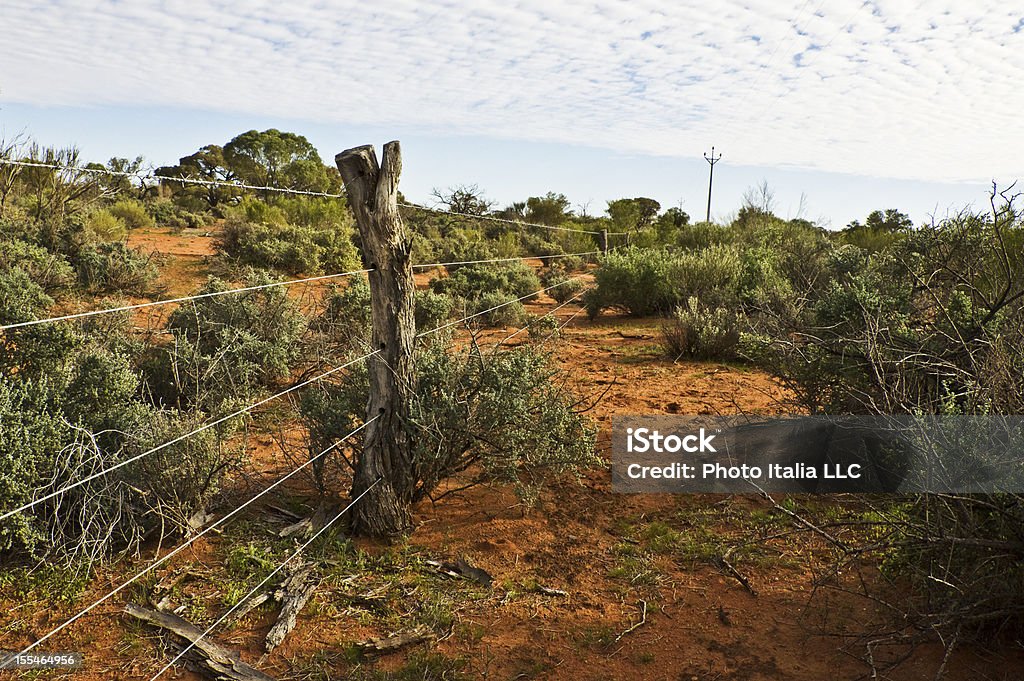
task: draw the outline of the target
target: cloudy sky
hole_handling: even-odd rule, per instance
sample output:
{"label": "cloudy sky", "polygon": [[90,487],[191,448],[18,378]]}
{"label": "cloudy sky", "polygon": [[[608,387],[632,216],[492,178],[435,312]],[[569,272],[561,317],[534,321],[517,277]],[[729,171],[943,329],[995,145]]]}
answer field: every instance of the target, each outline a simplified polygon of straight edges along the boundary
{"label": "cloudy sky", "polygon": [[561,2],[554,0],[359,3],[309,0],[258,2],[2,0],[0,51],[0,128],[8,136],[24,130],[48,144],[76,144],[91,158],[141,154],[161,164],[252,127],[276,127],[306,134],[328,159],[345,146],[402,138],[408,159],[402,188],[413,199],[425,199],[430,187],[475,181],[501,202],[554,188],[596,214],[610,197],[643,194],[703,215],[707,166],[700,155],[713,144],[725,154],[716,171],[715,214],[737,209],[743,189],[763,179],[775,188],[782,213],[795,214],[803,191],[806,217],[828,216],[837,227],[875,207],[900,207],[918,218],[981,199],[991,179],[1008,182],[1023,174],[1024,142],[1019,115],[1024,111],[1024,11],[996,0],[720,0],[716,2]]}

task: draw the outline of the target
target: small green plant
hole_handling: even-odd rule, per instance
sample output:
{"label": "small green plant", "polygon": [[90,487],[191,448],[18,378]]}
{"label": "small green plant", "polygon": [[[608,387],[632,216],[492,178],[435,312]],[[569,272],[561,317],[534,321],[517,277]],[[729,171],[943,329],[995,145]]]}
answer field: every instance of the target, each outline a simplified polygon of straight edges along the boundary
{"label": "small green plant", "polygon": [[86,229],[101,242],[122,241],[127,235],[127,225],[123,219],[115,215],[109,209],[100,209],[93,212],[86,221]]}
{"label": "small green plant", "polygon": [[476,318],[488,325],[501,327],[522,326],[526,319],[526,312],[523,303],[510,294],[500,291],[492,291],[484,294],[479,298],[470,313],[485,313]]}
{"label": "small green plant", "polygon": [[131,295],[142,296],[147,294],[158,275],[158,270],[153,257],[138,250],[129,248],[123,242],[116,241],[87,246],[80,251],[74,262],[80,284],[87,289],[98,292],[121,292]]}
{"label": "small green plant", "polygon": [[696,297],[690,297],[684,306],[678,307],[670,320],[662,325],[661,330],[665,354],[676,361],[684,357],[692,359],[728,359],[733,357],[740,340],[740,336],[734,315],[721,308],[709,308],[701,306]]}
{"label": "small green plant", "polygon": [[111,205],[107,210],[112,215],[122,221],[129,230],[148,227],[152,227],[156,224],[153,216],[148,212],[143,204],[138,201],[130,199],[123,199]]}

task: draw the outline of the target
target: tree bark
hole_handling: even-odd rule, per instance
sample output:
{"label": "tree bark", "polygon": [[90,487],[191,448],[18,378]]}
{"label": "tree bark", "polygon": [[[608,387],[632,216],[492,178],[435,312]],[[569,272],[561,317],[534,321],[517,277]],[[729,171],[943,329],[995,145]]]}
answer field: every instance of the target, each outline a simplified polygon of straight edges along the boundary
{"label": "tree bark", "polygon": [[365,429],[363,452],[357,463],[352,491],[353,499],[379,481],[352,509],[351,526],[354,533],[373,537],[391,537],[411,530],[411,509],[416,482],[412,460],[408,422],[410,398],[414,393],[413,349],[415,337],[413,272],[411,258],[411,239],[398,211],[397,191],[401,165],[400,144],[393,140],[384,146],[382,162],[379,166],[373,146],[361,146],[342,152],[335,157],[361,237],[362,256],[369,273],[372,319],[372,349],[379,351],[367,359],[369,378],[368,422],[376,417]]}

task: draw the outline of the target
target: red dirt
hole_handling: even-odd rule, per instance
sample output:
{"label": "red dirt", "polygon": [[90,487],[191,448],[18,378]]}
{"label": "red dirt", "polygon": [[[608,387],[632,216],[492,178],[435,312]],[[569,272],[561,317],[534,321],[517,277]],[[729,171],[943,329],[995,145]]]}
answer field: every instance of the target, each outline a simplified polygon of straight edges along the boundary
{"label": "red dirt", "polygon": [[[708,564],[687,564],[664,555],[655,557],[656,583],[639,587],[611,574],[623,521],[676,523],[687,513],[725,503],[752,510],[766,507],[764,501],[740,497],[649,495],[626,496],[612,493],[608,470],[593,470],[578,483],[565,481],[548,488],[536,509],[525,509],[506,487],[480,487],[418,508],[410,545],[437,558],[463,557],[495,576],[492,595],[460,604],[454,617],[462,630],[478,631],[474,636],[453,636],[435,645],[443,654],[468,658],[467,674],[480,679],[662,679],[674,681],[710,681],[719,679],[812,681],[867,678],[871,669],[860,659],[865,651],[839,636],[824,635],[820,622],[827,616],[833,629],[878,621],[867,600],[843,595],[809,601],[818,565],[806,547],[781,545],[784,562],[742,569],[759,595],[755,598],[736,580]],[[784,389],[760,370],[714,363],[669,362],[658,353],[658,322],[605,315],[592,323],[580,314],[565,328],[562,341],[552,346],[559,364],[570,372],[582,394],[603,395],[593,410],[601,452],[607,447],[612,415],[786,412]],[[125,599],[119,596],[73,627],[71,636],[59,636],[48,649],[86,649],[91,659],[75,679],[146,679],[168,658],[152,646],[153,633],[125,623],[119,612]],[[282,679],[294,658],[320,652],[341,654],[351,641],[392,632],[371,630],[358,616],[312,614],[307,606],[296,629],[276,652],[263,658],[259,646],[269,624],[268,616],[251,619],[217,640],[244,650],[244,658]],[[171,293],[193,291],[205,277],[205,259],[210,253],[209,237],[154,231],[133,233],[132,243],[173,256],[164,271]],[[951,657],[945,679],[1024,679],[1024,654],[1018,649],[989,652],[963,647]],[[70,608],[7,603],[9,615],[0,617],[1,648],[27,644],[31,639],[18,623],[19,612],[36,612],[25,629],[37,635],[74,611]],[[932,678],[943,658],[939,645],[925,645],[887,679]],[[253,457],[262,473],[286,469],[269,436],[255,436]],[[200,571],[219,569],[212,539],[186,551],[175,567],[191,562]],[[123,563],[114,573],[96,578],[88,592],[95,598],[133,572]],[[521,585],[537,583],[566,591],[565,598],[524,592]],[[379,661],[380,668],[395,668],[407,655],[402,651]],[[545,297],[527,306],[533,312],[549,311],[555,304]],[[570,304],[556,314],[565,321],[579,310]],[[370,554],[386,550],[375,543],[359,542]],[[482,337],[496,340],[507,334],[491,330]],[[199,678],[181,672],[166,678]]]}

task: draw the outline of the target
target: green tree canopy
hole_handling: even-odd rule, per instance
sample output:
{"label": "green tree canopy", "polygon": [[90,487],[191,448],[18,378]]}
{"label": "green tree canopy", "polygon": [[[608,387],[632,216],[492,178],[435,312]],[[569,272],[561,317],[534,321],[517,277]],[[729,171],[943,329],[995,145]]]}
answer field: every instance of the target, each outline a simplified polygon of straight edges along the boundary
{"label": "green tree canopy", "polygon": [[549,191],[544,197],[529,197],[526,204],[526,219],[531,222],[552,225],[557,225],[563,222],[572,215],[568,198],[563,194],[557,194]]}

